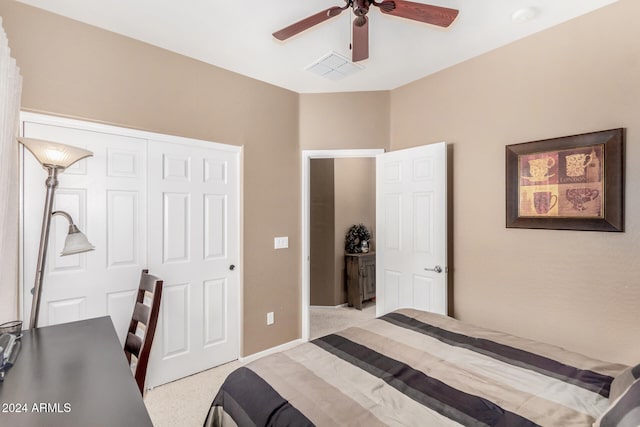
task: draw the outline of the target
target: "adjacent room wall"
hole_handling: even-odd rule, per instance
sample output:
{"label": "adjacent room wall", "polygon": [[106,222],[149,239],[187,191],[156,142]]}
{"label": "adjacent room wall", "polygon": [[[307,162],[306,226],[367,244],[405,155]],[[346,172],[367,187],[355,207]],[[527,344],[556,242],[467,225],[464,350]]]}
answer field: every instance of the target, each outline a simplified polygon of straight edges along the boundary
{"label": "adjacent room wall", "polygon": [[310,159],[310,269],[310,305],[317,306],[335,306],[334,288],[335,272],[335,209],[334,159]]}
{"label": "adjacent room wall", "polygon": [[373,245],[375,241],[375,210],[376,206],[375,191],[376,187],[375,158],[337,158],[335,162],[335,276],[335,305],[347,303],[347,294],[345,264],[345,240],[346,234],[352,225],[363,223],[369,230],[372,235]]}
{"label": "adjacent room wall", "polygon": [[311,252],[310,269],[310,304],[317,306],[337,306],[347,302],[345,271],[345,235],[353,224],[365,223],[375,239],[375,158],[331,158],[329,159],[311,159],[310,166],[310,247]]}
{"label": "adjacent room wall", "polygon": [[[622,0],[612,5],[395,90],[391,94],[391,147],[397,149],[445,140],[452,145],[454,210],[450,223],[453,228],[454,272],[454,315],[463,320],[564,346],[599,358],[631,364],[640,361],[640,343],[637,338],[640,327],[640,194],[640,38],[640,1]],[[626,175],[626,233],[511,229],[505,229],[505,145],[619,127],[627,128]]]}
{"label": "adjacent room wall", "polygon": [[[0,11],[12,52],[24,77],[22,109],[83,119],[157,132],[244,146],[243,221],[244,263],[243,316],[242,323],[244,334],[242,354],[248,355],[300,337],[300,213],[300,159],[298,143],[298,94],[181,56],[165,50],[9,0],[0,0]],[[272,244],[274,236],[289,236],[289,249],[275,251]],[[266,312],[275,311],[276,324],[266,327]]]}

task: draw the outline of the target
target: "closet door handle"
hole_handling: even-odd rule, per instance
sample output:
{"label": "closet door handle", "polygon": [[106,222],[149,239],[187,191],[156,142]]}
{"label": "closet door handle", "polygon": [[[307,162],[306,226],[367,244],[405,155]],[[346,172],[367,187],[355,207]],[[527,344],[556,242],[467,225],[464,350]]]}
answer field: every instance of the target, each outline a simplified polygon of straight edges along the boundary
{"label": "closet door handle", "polygon": [[425,271],[432,271],[437,273],[441,273],[443,270],[441,266],[437,265],[433,268],[424,268]]}
{"label": "closet door handle", "polygon": [[231,264],[229,267],[229,270],[233,271],[235,269],[235,265]]}

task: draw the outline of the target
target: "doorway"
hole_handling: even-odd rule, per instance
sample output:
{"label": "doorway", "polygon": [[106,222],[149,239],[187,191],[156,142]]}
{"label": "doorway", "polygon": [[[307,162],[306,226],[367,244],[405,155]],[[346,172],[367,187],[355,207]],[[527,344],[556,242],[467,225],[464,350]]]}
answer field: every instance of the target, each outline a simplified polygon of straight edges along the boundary
{"label": "doorway", "polygon": [[301,304],[302,330],[302,339],[308,342],[310,335],[310,310],[311,298],[310,276],[311,267],[310,263],[311,249],[311,226],[310,222],[311,212],[311,176],[310,172],[312,159],[333,159],[356,158],[374,158],[379,154],[385,153],[383,149],[370,149],[368,150],[304,150],[302,153],[302,201],[303,205],[302,210],[302,241],[302,281]]}

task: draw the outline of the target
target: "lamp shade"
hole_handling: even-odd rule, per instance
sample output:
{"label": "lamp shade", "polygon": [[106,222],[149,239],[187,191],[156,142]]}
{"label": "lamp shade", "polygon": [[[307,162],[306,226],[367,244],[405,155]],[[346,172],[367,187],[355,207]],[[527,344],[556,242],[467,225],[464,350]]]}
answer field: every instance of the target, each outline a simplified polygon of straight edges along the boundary
{"label": "lamp shade", "polygon": [[69,145],[43,140],[22,137],[17,140],[24,145],[36,158],[43,166],[59,169],[65,169],[81,159],[94,155],[91,151]]}
{"label": "lamp shade", "polygon": [[86,236],[72,223],[69,227],[69,231],[67,236],[65,240],[65,244],[62,251],[60,255],[63,256],[69,255],[76,254],[89,251],[96,249],[88,240]]}

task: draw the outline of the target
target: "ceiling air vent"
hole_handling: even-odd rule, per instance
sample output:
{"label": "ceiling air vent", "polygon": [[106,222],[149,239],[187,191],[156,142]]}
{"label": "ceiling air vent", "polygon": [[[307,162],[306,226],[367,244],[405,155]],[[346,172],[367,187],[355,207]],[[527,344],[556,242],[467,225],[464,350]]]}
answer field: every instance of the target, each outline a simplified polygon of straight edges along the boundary
{"label": "ceiling air vent", "polygon": [[331,80],[339,80],[363,69],[364,67],[355,64],[345,57],[334,52],[330,52],[304,69]]}

